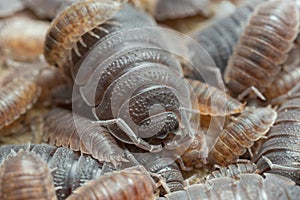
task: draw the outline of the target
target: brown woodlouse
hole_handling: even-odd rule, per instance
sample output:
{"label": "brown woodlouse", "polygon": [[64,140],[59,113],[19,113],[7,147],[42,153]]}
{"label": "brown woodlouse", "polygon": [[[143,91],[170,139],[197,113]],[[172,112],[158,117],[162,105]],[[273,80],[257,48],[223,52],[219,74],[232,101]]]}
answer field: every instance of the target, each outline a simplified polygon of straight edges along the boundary
{"label": "brown woodlouse", "polygon": [[[137,145],[141,148],[151,151],[160,151],[162,148],[162,144],[155,145],[148,142],[152,138],[159,138],[163,140],[168,134],[181,135],[170,142],[165,142],[165,146],[169,148],[176,148],[182,141],[184,142],[193,137],[193,132],[188,122],[188,118],[182,108],[191,108],[191,102],[185,97],[189,97],[188,85],[183,79],[182,72],[179,61],[175,59],[173,55],[161,49],[165,44],[162,39],[161,35],[151,29],[137,31],[133,29],[131,34],[128,30],[134,28],[152,27],[156,25],[153,19],[145,13],[135,9],[129,5],[125,5],[123,9],[116,13],[109,21],[116,22],[112,24],[106,21],[98,26],[101,30],[98,37],[94,37],[88,42],[85,41],[92,36],[88,33],[82,36],[82,41],[77,43],[89,44],[89,48],[81,48],[85,46],[81,44],[80,48],[84,52],[78,51],[73,47],[72,61],[76,62],[75,66],[64,67],[65,73],[72,75],[75,83],[81,86],[80,91],[83,98],[89,106],[95,106],[95,116],[97,117],[99,125],[106,126],[114,136],[123,142]],[[49,31],[50,36],[53,28],[54,32],[59,21],[69,17],[68,9],[55,20]],[[80,10],[85,8],[85,3],[72,6]],[[44,55],[52,60],[53,56],[48,54],[46,50]],[[82,13],[88,15],[83,17],[93,17],[92,14]],[[101,10],[101,4],[94,8]],[[124,47],[124,43],[133,44]],[[65,43],[62,41],[58,46]],[[154,107],[159,104],[159,108]],[[48,41],[46,38],[46,47]],[[55,51],[51,48],[51,52]]]}
{"label": "brown woodlouse", "polygon": [[282,105],[278,110],[278,116],[273,126],[270,130],[267,136],[267,139],[263,141],[263,145],[261,146],[260,150],[254,159],[260,172],[265,172],[279,174],[287,177],[292,179],[298,184],[300,184],[300,168],[299,164],[300,156],[299,152],[300,150],[299,142],[300,142],[299,136],[300,124],[299,126],[300,118],[299,120],[300,112],[300,98],[296,97],[282,104]]}
{"label": "brown woodlouse", "polygon": [[220,134],[217,141],[209,153],[209,158],[212,163],[218,164],[222,166],[226,166],[236,161],[238,157],[242,155],[246,152],[247,148],[250,148],[255,142],[266,134],[274,122],[277,116],[276,111],[272,109],[267,107],[268,108],[251,108],[242,113],[238,118],[226,126],[224,130]]}
{"label": "brown woodlouse", "polygon": [[29,109],[30,109],[37,100],[41,92],[41,88],[38,86],[36,81],[38,77],[38,70],[30,70],[33,74],[26,74],[16,78],[10,82],[9,82],[0,88],[0,128],[8,125],[17,119]]}
{"label": "brown woodlouse", "polygon": [[105,127],[102,127],[87,118],[82,117],[67,110],[56,108],[48,113],[45,118],[45,122],[43,135],[43,139],[53,145],[67,147],[71,148],[74,151],[81,151],[82,153],[91,154],[93,157],[101,162],[112,162],[116,166],[117,162],[126,161],[124,158],[124,152],[118,145],[115,140],[108,131]]}
{"label": "brown woodlouse", "polygon": [[54,146],[45,144],[33,144],[29,145],[9,145],[0,147],[0,163],[7,158],[11,152],[12,149],[17,152],[21,149],[34,152],[44,160],[52,171],[51,172],[53,177],[54,185],[56,189],[56,194],[58,199],[62,200],[69,196],[71,192],[88,181],[94,179],[98,177],[102,174],[102,165],[91,157],[90,156],[82,155],[75,153],[71,150],[67,148],[62,147],[58,148]]}
{"label": "brown woodlouse", "polygon": [[[254,0],[238,7],[235,12],[228,16],[218,20],[214,22],[210,25],[204,29],[197,30],[191,35],[193,39],[197,41],[208,53],[222,73],[223,74],[229,58],[233,51],[235,45],[244,28],[244,25],[247,20],[249,15],[253,12],[254,8],[262,1],[260,0]],[[194,48],[193,44],[188,44],[191,52],[193,54]],[[197,63],[198,56],[194,55],[192,59]],[[196,77],[191,77],[192,78],[198,78]]]}
{"label": "brown woodlouse", "polygon": [[50,64],[55,65],[62,67],[68,57],[70,57],[71,51],[73,48],[78,52],[78,48],[76,44],[77,41],[82,41],[81,36],[87,32],[93,36],[97,37],[91,30],[112,17],[112,15],[122,7],[123,3],[117,0],[112,1],[110,0],[86,0],[82,1],[78,1],[65,9],[52,22],[52,24],[47,33],[46,38],[44,49],[44,54],[46,59]]}
{"label": "brown woodlouse", "polygon": [[186,200],[205,199],[212,200],[216,199],[221,200],[237,200],[241,199],[246,200],[260,199],[269,200],[279,199],[286,200],[295,200],[299,198],[300,194],[300,188],[292,181],[281,176],[272,174],[266,174],[265,180],[262,176],[255,174],[241,174],[238,180],[225,177],[208,180],[205,184],[195,184],[191,186],[186,187],[184,191],[178,191],[173,193],[167,194],[165,198],[163,196],[157,200],[179,200]]}
{"label": "brown woodlouse", "polygon": [[210,174],[206,176],[201,180],[200,179],[200,183],[205,183],[205,181],[217,178],[227,177],[230,178],[239,179],[239,175],[247,173],[254,173],[257,171],[257,167],[256,164],[248,160],[245,160],[245,162],[241,162],[234,164],[229,165],[226,167],[220,167],[217,169],[211,172],[210,173]]}
{"label": "brown woodlouse", "polygon": [[78,199],[82,200],[86,199],[87,200],[93,199],[102,200],[149,200],[154,199],[154,193],[156,188],[156,184],[144,167],[140,166],[130,168],[120,171],[113,172],[112,174],[104,175],[99,178],[95,180],[91,181],[72,192],[72,194],[66,199],[69,200]]}
{"label": "brown woodlouse", "polygon": [[246,105],[241,103],[224,92],[214,87],[196,80],[194,80],[188,79],[189,83],[194,92],[197,97],[200,114],[205,115],[211,115],[213,116],[218,115],[223,116],[227,115],[236,114],[242,112],[245,106]]}
{"label": "brown woodlouse", "polygon": [[25,200],[34,199],[38,200],[42,199],[49,200],[55,200],[57,199],[53,182],[52,176],[50,170],[45,162],[37,155],[33,152],[20,151],[15,155],[9,155],[0,166],[0,200],[16,200],[21,199]]}
{"label": "brown woodlouse", "polygon": [[224,79],[230,90],[234,95],[238,95],[253,87],[257,88],[262,93],[272,82],[281,69],[283,63],[287,60],[288,52],[293,48],[293,43],[299,31],[299,11],[294,0],[283,1],[279,0],[272,0],[262,4],[257,8],[249,19],[247,25],[234,50],[234,52],[229,61],[224,74]]}

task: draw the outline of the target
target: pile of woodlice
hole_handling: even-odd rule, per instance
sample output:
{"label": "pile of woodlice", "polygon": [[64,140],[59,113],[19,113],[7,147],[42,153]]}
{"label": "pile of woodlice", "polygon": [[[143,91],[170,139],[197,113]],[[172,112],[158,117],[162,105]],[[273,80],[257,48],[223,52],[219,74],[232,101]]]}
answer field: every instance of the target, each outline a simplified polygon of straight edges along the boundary
{"label": "pile of woodlice", "polygon": [[[300,45],[298,37],[300,22],[300,8],[295,0],[251,0],[239,3],[234,12],[227,16],[210,20],[206,26],[191,33],[190,39],[182,43],[182,55],[172,51],[172,43],[180,45],[181,41],[172,41],[171,31],[160,28],[156,21],[187,17],[200,13],[208,17],[207,11],[212,2],[207,0],[117,0],[39,1],[25,0],[21,3],[13,0],[4,10],[0,1],[0,92],[0,131],[8,130],[35,106],[49,109],[43,119],[42,139],[46,144],[5,145],[0,147],[0,199],[164,199],[298,199],[300,195]],[[214,71],[222,75],[226,89],[203,82],[213,77],[202,77],[202,69]],[[204,54],[210,57],[216,66],[202,67],[209,61],[201,60]],[[224,122],[214,134],[210,133],[211,125],[220,121]],[[197,172],[206,170],[208,174],[197,178]],[[197,54],[199,45],[205,52],[201,55]],[[32,10],[19,13],[14,13],[25,8]],[[51,23],[39,18],[52,19]]]}

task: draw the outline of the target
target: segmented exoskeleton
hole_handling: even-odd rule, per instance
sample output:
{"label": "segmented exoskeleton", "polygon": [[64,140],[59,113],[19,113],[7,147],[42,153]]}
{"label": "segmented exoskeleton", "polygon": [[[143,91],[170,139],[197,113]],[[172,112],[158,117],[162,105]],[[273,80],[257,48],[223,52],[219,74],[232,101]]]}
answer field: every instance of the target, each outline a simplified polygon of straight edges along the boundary
{"label": "segmented exoskeleton", "polygon": [[125,170],[113,172],[110,174],[104,175],[97,179],[89,182],[72,192],[72,194],[66,200],[72,200],[77,199],[84,200],[84,199],[88,200],[92,199],[103,200],[149,200],[154,199],[154,193],[156,188],[156,184],[152,178],[148,173],[145,168],[141,166],[137,166],[137,167],[125,169]]}
{"label": "segmented exoskeleton", "polygon": [[117,162],[125,161],[124,157],[124,152],[117,144],[114,138],[110,134],[106,128],[98,125],[87,118],[83,117],[64,109],[55,108],[47,114],[45,118],[44,125],[43,139],[53,145],[61,146],[66,147],[70,147],[74,151],[81,151],[82,153],[91,154],[95,158],[100,161],[111,162],[116,166]]}
{"label": "segmented exoskeleton", "polygon": [[[80,86],[80,93],[87,104],[95,108],[94,112],[99,124],[107,127],[112,134],[122,142],[133,144],[150,151],[162,151],[162,144],[169,148],[174,148],[193,137],[193,132],[188,122],[189,118],[183,109],[191,110],[188,85],[183,79],[180,63],[172,54],[162,49],[168,46],[163,33],[147,27],[156,27],[155,21],[150,16],[143,12],[135,9],[129,5],[117,3],[108,5],[116,7],[107,10],[107,1],[97,2],[86,0],[72,6],[63,11],[53,22],[48,34],[45,45],[45,56],[49,63],[58,64],[66,74],[72,77],[75,83]],[[74,30],[80,29],[80,31],[59,30],[67,18],[72,25]],[[149,142],[153,138],[163,140],[157,146]],[[93,26],[89,25],[82,28],[78,24],[90,20]],[[108,12],[99,20],[95,19],[96,14],[103,12]],[[167,141],[163,141],[169,133],[174,135]],[[80,23],[74,23],[73,18],[80,18]],[[76,7],[77,15],[71,15]],[[68,41],[62,32],[66,33],[69,39]],[[94,10],[88,9],[93,5]]]}
{"label": "segmented exoskeleton", "polygon": [[294,0],[283,1],[277,0],[273,0],[264,3],[257,8],[248,20],[248,23],[234,50],[234,52],[229,61],[224,74],[224,79],[230,90],[234,95],[238,95],[245,91],[250,87],[255,87],[262,93],[272,82],[281,69],[288,56],[288,52],[292,49],[294,41],[299,31],[299,11]]}
{"label": "segmented exoskeleton", "polygon": [[38,200],[42,199],[49,200],[55,200],[57,199],[53,182],[53,179],[49,168],[45,162],[37,155],[33,152],[21,151],[17,153],[12,153],[1,163],[0,170],[0,198],[3,200],[35,199]]}
{"label": "segmented exoskeleton", "polygon": [[260,172],[276,173],[290,178],[300,185],[300,164],[299,159],[300,161],[299,131],[300,127],[299,123],[300,119],[300,98],[296,97],[282,104],[282,105],[278,110],[278,116],[273,126],[270,130],[267,136],[267,139],[263,141],[263,145],[254,159]]}
{"label": "segmented exoskeleton", "polygon": [[[192,38],[198,42],[204,50],[206,50],[215,63],[220,70],[222,74],[225,69],[228,60],[233,51],[235,45],[244,28],[244,26],[247,20],[249,15],[253,12],[254,8],[262,1],[260,0],[256,0],[248,3],[237,8],[235,12],[228,16],[223,18],[224,19],[219,19],[204,29],[197,30],[192,34]],[[197,64],[198,55],[194,53],[194,48],[200,48],[192,44],[188,44],[193,58]],[[192,78],[199,78],[197,77],[193,77],[192,74],[188,74]]]}
{"label": "segmented exoskeleton", "polygon": [[276,111],[270,108],[251,108],[243,113],[235,120],[226,126],[222,132],[221,132],[217,141],[209,153],[209,158],[212,163],[218,164],[222,166],[226,166],[236,161],[238,157],[242,155],[246,152],[247,148],[249,148],[258,140],[266,134],[274,122],[277,115]]}
{"label": "segmented exoskeleton", "polygon": [[194,92],[197,97],[200,114],[205,115],[209,115],[213,116],[218,115],[222,116],[240,113],[244,108],[245,104],[241,103],[224,92],[214,87],[196,80],[193,80],[189,79],[189,83]]}
{"label": "segmented exoskeleton", "polygon": [[71,150],[63,147],[58,148],[54,146],[45,144],[39,144],[35,145],[34,144],[30,145],[9,145],[0,147],[0,163],[7,158],[11,152],[12,149],[17,152],[21,149],[34,152],[44,160],[48,165],[52,172],[53,179],[56,190],[57,197],[61,200],[65,199],[70,193],[78,187],[82,185],[87,181],[94,179],[101,175],[101,169],[102,165],[98,162],[89,156],[82,155],[75,153]]}
{"label": "segmented exoskeleton", "polygon": [[299,186],[295,185],[294,182],[279,175],[267,174],[265,180],[262,176],[255,174],[240,174],[238,180],[225,177],[208,180],[205,184],[195,184],[191,186],[186,187],[184,191],[178,191],[173,193],[167,194],[165,198],[159,198],[159,200],[167,199],[170,200],[186,199],[184,200],[207,199],[212,200],[216,199],[221,200],[229,200],[227,199],[236,200],[241,199],[245,200],[260,199],[268,200],[279,199],[287,200],[292,199],[298,199],[300,194]]}

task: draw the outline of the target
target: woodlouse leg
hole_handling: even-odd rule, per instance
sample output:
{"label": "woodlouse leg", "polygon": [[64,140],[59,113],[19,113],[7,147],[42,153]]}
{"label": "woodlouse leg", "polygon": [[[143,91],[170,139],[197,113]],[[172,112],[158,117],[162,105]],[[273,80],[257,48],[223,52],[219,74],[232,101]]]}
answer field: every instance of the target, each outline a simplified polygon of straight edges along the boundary
{"label": "woodlouse leg", "polygon": [[104,24],[105,24],[117,26],[121,27],[121,24],[119,22],[115,21],[112,21],[108,20],[103,23]]}
{"label": "woodlouse leg", "polygon": [[134,132],[124,120],[120,118],[116,119],[99,121],[94,121],[94,122],[107,127],[108,126],[113,124],[117,124],[120,129],[125,133],[136,146],[148,151],[153,152],[158,152],[162,150],[162,146],[160,145],[151,145],[142,139],[141,138],[137,138],[136,134]]}
{"label": "woodlouse leg", "polygon": [[98,35],[91,31],[88,31],[89,34],[94,37],[98,39],[100,39],[100,37]]}
{"label": "woodlouse leg", "polygon": [[107,34],[109,34],[109,31],[106,29],[100,26],[96,27],[96,29],[99,29],[97,30],[102,31],[106,33]]}
{"label": "woodlouse leg", "polygon": [[74,49],[74,50],[76,54],[78,57],[82,57],[82,56],[79,51],[77,44],[75,42]]}
{"label": "woodlouse leg", "polygon": [[265,156],[262,156],[262,159],[267,162],[267,163],[271,169],[283,170],[292,171],[296,171],[294,170],[299,171],[300,169],[300,168],[296,167],[291,167],[275,164],[273,164],[272,161]]}
{"label": "woodlouse leg", "polygon": [[182,158],[181,157],[177,159],[177,163],[179,164],[181,169],[185,171],[191,171],[195,168],[191,167],[187,167],[184,163]]}
{"label": "woodlouse leg", "polygon": [[156,188],[159,188],[157,187],[162,186],[163,188],[166,192],[167,193],[171,193],[171,191],[169,187],[166,182],[165,177],[164,179],[161,175],[154,173],[150,172],[146,172],[150,175],[155,178],[158,179],[158,182],[156,182]]}
{"label": "woodlouse leg", "polygon": [[254,86],[251,86],[248,88],[240,94],[239,94],[237,98],[240,102],[245,97],[253,92],[257,97],[264,101],[266,100],[266,99],[260,91]]}
{"label": "woodlouse leg", "polygon": [[80,44],[84,47],[87,48],[87,46],[83,40],[81,36],[79,39]]}

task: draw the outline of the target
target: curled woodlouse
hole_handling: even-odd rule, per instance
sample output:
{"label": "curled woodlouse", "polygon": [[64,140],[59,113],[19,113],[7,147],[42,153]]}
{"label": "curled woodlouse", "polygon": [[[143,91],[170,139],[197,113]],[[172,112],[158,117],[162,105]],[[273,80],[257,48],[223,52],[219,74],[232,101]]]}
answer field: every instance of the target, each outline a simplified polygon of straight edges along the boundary
{"label": "curled woodlouse", "polygon": [[[257,4],[261,3],[261,0],[256,0],[247,3],[238,7],[235,12],[228,16],[217,20],[210,25],[204,29],[200,29],[195,31],[191,36],[195,40],[206,50],[222,73],[225,69],[228,60],[238,39],[244,28],[244,25],[248,18],[248,17],[253,11]],[[194,50],[193,48],[197,48],[192,44],[188,44],[191,52],[193,55]],[[198,56],[194,54],[192,59],[197,63]]]}
{"label": "curled woodlouse", "polygon": [[224,92],[214,87],[196,80],[193,80],[189,79],[189,83],[194,92],[197,97],[200,114],[205,115],[218,115],[222,116],[234,114],[242,112],[245,106],[246,105],[241,103]]}
{"label": "curled woodlouse", "polygon": [[69,196],[71,192],[88,181],[96,178],[100,176],[102,172],[102,164],[101,164],[89,156],[82,155],[75,153],[71,150],[67,148],[62,147],[58,148],[54,146],[45,144],[33,144],[29,145],[9,145],[0,147],[0,162],[6,159],[9,155],[11,150],[18,151],[21,149],[31,151],[35,153],[43,159],[48,165],[52,172],[53,179],[56,190],[56,194],[59,200],[62,200]]}
{"label": "curled woodlouse", "polygon": [[156,184],[144,167],[140,166],[129,168],[121,171],[117,171],[110,174],[104,175],[97,179],[89,182],[76,190],[67,198],[68,200],[79,199],[92,199],[105,200],[109,199],[114,200],[147,200],[154,199],[154,193],[156,188]]}
{"label": "curled woodlouse", "polygon": [[68,147],[75,151],[80,151],[87,154],[91,154],[95,158],[101,162],[112,162],[115,166],[117,162],[126,161],[124,158],[124,152],[117,144],[114,138],[110,134],[106,128],[100,126],[87,118],[82,117],[67,110],[56,108],[48,113],[45,118],[45,123],[44,128],[43,139],[53,145]]}
{"label": "curled woodlouse", "polygon": [[[135,9],[129,5],[125,5],[123,9],[116,13],[111,19],[104,22],[97,27],[101,30],[92,40],[86,41],[92,36],[89,32],[82,36],[82,41],[79,49],[73,48],[72,60],[76,64],[63,67],[66,74],[71,74],[74,79],[74,82],[80,86],[80,92],[84,100],[91,106],[95,107],[95,114],[99,124],[107,127],[114,136],[123,142],[134,144],[144,149],[152,151],[160,151],[163,144],[155,145],[148,142],[152,138],[158,138],[163,139],[169,134],[176,134],[181,136],[170,142],[166,142],[165,146],[172,148],[177,147],[179,143],[184,142],[193,137],[193,133],[188,122],[188,118],[182,108],[191,109],[191,102],[185,97],[189,97],[188,85],[183,79],[182,72],[179,61],[175,59],[173,55],[167,52],[162,49],[166,44],[159,33],[149,29],[136,30],[132,28],[139,28],[152,27],[156,25],[154,21],[150,16],[143,12]],[[54,31],[58,21],[67,18],[67,12],[62,12],[64,13],[55,20],[49,32],[49,42],[52,29]],[[76,4],[75,7],[80,10],[85,8],[85,4]],[[81,48],[83,43],[90,46],[87,48]],[[46,52],[45,52],[45,57],[53,57]],[[181,124],[184,124],[185,129],[181,129]],[[124,46],[124,42],[131,45]],[[106,24],[109,21],[115,22]],[[60,41],[60,45],[64,43]]]}
{"label": "curled woodlouse", "polygon": [[45,162],[37,155],[33,152],[20,151],[15,155],[11,155],[6,158],[2,163],[0,167],[0,198],[3,200],[31,199],[35,199],[56,200],[57,199],[53,182],[52,176],[50,170]]}
{"label": "curled woodlouse", "polygon": [[205,183],[205,181],[217,178],[220,178],[225,177],[239,179],[239,175],[247,173],[254,173],[257,171],[257,167],[255,163],[254,163],[249,160],[245,160],[245,162],[241,162],[234,164],[229,165],[226,167],[220,167],[217,169],[211,172],[210,173],[210,174],[204,177],[200,182],[201,183]]}
{"label": "curled woodlouse", "polygon": [[299,186],[295,185],[294,182],[279,175],[267,174],[265,180],[262,176],[255,174],[239,174],[239,180],[228,178],[218,178],[209,180],[204,184],[195,184],[191,186],[186,187],[184,191],[178,191],[173,193],[167,194],[165,198],[159,198],[159,200],[167,199],[169,200],[186,199],[184,200],[207,199],[213,199],[226,200],[231,199],[236,200],[241,199],[245,200],[256,199],[264,199],[268,200],[277,199],[282,199],[286,200],[291,199],[298,199],[300,194]]}
{"label": "curled woodlouse", "polygon": [[299,112],[300,104],[300,98],[296,97],[282,104],[278,111],[278,116],[273,126],[270,130],[267,136],[267,139],[263,141],[263,144],[254,159],[260,172],[276,173],[290,178],[300,185],[300,181],[299,177],[300,175],[299,156],[300,158],[299,149],[299,128],[300,130],[299,122],[300,110]]}
{"label": "curled woodlouse", "polygon": [[17,119],[29,109],[30,109],[37,100],[41,92],[41,88],[38,86],[36,81],[38,77],[38,71],[31,70],[32,74],[28,75],[28,74],[20,77],[6,84],[0,90],[0,128],[4,126],[8,125]]}
{"label": "curled woodlouse", "polygon": [[248,24],[239,40],[229,61],[224,74],[224,79],[232,93],[238,95],[245,91],[252,86],[256,87],[262,93],[272,82],[281,69],[281,65],[286,61],[288,53],[293,46],[293,42],[299,31],[299,11],[294,0],[285,1],[273,0],[264,3],[259,6],[248,20]]}
{"label": "curled woodlouse", "polygon": [[112,15],[122,7],[123,3],[117,0],[112,1],[108,0],[87,0],[83,1],[77,1],[73,4],[61,12],[52,22],[51,26],[48,31],[46,38],[44,49],[44,53],[45,57],[50,64],[55,65],[62,67],[64,63],[66,63],[66,59],[71,53],[71,49],[73,48],[77,49],[76,42],[81,40],[82,35],[87,32],[94,36],[95,35],[91,30],[107,20],[112,17]]}
{"label": "curled woodlouse", "polygon": [[[29,61],[38,59],[43,53],[43,50],[46,32],[50,25],[50,23],[41,20],[37,20],[30,17],[24,14],[20,14],[20,15],[0,21],[0,50],[2,54],[6,57],[14,60],[23,61]],[[1,23],[3,24],[1,28]]]}
{"label": "curled woodlouse", "polygon": [[224,130],[221,133],[212,149],[209,153],[209,158],[212,163],[216,163],[222,166],[225,166],[234,162],[238,159],[238,157],[246,152],[247,148],[250,148],[254,143],[256,141],[265,135],[273,124],[277,116],[276,111],[270,108],[251,108],[244,112],[235,120],[226,126]]}

